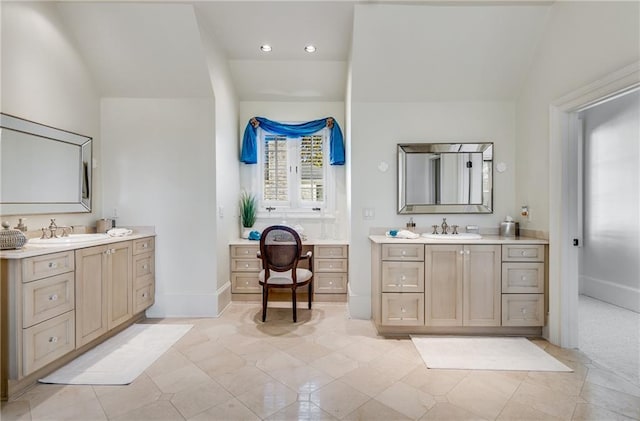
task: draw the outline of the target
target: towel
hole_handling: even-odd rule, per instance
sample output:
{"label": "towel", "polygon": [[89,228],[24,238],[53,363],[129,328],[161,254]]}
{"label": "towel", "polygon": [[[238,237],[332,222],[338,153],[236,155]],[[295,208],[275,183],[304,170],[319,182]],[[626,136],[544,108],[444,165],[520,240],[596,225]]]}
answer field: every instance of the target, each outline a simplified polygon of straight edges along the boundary
{"label": "towel", "polygon": [[386,232],[386,236],[392,238],[412,239],[416,239],[420,237],[420,234],[416,233],[406,230],[390,230]]}
{"label": "towel", "polygon": [[130,229],[122,228],[113,228],[109,230],[108,229],[107,234],[112,237],[121,237],[130,235],[134,232]]}

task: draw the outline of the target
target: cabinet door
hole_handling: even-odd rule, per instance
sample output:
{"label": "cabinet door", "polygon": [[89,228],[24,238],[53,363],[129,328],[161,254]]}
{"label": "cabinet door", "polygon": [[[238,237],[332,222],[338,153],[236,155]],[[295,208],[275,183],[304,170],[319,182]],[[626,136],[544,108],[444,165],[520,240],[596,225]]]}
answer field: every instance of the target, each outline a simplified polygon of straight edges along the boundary
{"label": "cabinet door", "polygon": [[133,295],[132,242],[127,241],[108,245],[108,250],[107,254],[108,262],[107,267],[108,277],[108,328],[112,329],[133,316]]}
{"label": "cabinet door", "polygon": [[500,326],[501,322],[501,247],[497,245],[464,245],[464,252],[463,315],[463,326]]}
{"label": "cabinet door", "polygon": [[76,347],[80,347],[107,332],[108,328],[107,317],[107,250],[108,246],[99,246],[76,250],[75,254],[76,264],[75,284],[76,290]]}
{"label": "cabinet door", "polygon": [[464,251],[462,245],[427,245],[425,249],[425,326],[461,326],[463,318],[462,310],[463,264]]}

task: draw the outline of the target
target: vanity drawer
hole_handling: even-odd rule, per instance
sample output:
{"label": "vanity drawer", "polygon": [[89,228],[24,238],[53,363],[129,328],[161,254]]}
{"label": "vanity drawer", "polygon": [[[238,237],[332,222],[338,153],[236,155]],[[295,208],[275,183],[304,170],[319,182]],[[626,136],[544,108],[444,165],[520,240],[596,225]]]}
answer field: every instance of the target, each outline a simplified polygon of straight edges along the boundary
{"label": "vanity drawer", "polygon": [[382,244],[382,260],[409,261],[424,261],[424,244]]}
{"label": "vanity drawer", "polygon": [[23,375],[25,376],[46,365],[71,351],[75,349],[75,311],[70,311],[61,315],[23,330]]}
{"label": "vanity drawer", "polygon": [[29,327],[46,320],[74,309],[75,302],[74,297],[74,272],[70,272],[63,274],[27,283],[23,286],[23,328]]}
{"label": "vanity drawer", "polygon": [[502,293],[544,293],[544,263],[502,263]]}
{"label": "vanity drawer", "polygon": [[235,245],[231,247],[231,258],[257,258],[257,254],[259,250],[259,245]]}
{"label": "vanity drawer", "polygon": [[314,272],[347,272],[347,259],[326,259],[316,258],[314,261]]}
{"label": "vanity drawer", "polygon": [[314,284],[313,289],[316,294],[343,294],[347,292],[347,283],[348,275],[345,273],[314,273]]}
{"label": "vanity drawer", "polygon": [[263,288],[259,285],[258,276],[256,273],[232,273],[231,280],[231,289],[232,293],[261,293]]}
{"label": "vanity drawer", "polygon": [[155,244],[154,237],[149,237],[133,240],[133,255],[149,252],[154,250]]}
{"label": "vanity drawer", "polygon": [[155,291],[154,287],[153,282],[141,286],[135,287],[133,298],[134,304],[133,313],[136,314],[143,311],[149,307],[154,303]]}
{"label": "vanity drawer", "polygon": [[259,272],[262,268],[262,262],[258,259],[255,258],[251,259],[231,259],[231,271],[248,272]]}
{"label": "vanity drawer", "polygon": [[525,262],[527,261],[544,262],[544,245],[523,245],[510,244],[502,246],[502,261],[516,261]]}
{"label": "vanity drawer", "polygon": [[133,260],[134,278],[139,278],[147,276],[153,276],[155,271],[154,270],[154,253],[146,253],[144,254],[134,255]]}
{"label": "vanity drawer", "polygon": [[348,256],[347,245],[316,245],[314,252],[314,257],[317,259],[329,259],[342,258],[346,259]]}
{"label": "vanity drawer", "polygon": [[407,292],[411,293],[418,292],[424,292],[424,262],[382,262],[382,292]]}
{"label": "vanity drawer", "polygon": [[72,249],[71,251],[49,254],[23,259],[23,282],[30,282],[34,280],[52,276],[72,271],[75,269],[74,264],[74,252]]}
{"label": "vanity drawer", "polygon": [[502,326],[544,326],[544,294],[502,294]]}
{"label": "vanity drawer", "polygon": [[424,325],[424,293],[382,293],[381,314],[381,325],[406,326],[420,326]]}

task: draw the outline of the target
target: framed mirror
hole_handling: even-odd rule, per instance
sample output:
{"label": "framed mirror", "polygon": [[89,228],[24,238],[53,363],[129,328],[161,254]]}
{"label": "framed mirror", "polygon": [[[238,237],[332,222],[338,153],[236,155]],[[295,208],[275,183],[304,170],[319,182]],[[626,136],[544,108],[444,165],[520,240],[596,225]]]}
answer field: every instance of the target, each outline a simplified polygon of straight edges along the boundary
{"label": "framed mirror", "polygon": [[0,113],[0,215],[24,215],[29,214],[91,212],[92,178],[92,138],[5,114]]}
{"label": "framed mirror", "polygon": [[397,213],[402,214],[459,213],[493,213],[493,208],[493,143],[427,143],[397,144],[398,172],[398,202]]}

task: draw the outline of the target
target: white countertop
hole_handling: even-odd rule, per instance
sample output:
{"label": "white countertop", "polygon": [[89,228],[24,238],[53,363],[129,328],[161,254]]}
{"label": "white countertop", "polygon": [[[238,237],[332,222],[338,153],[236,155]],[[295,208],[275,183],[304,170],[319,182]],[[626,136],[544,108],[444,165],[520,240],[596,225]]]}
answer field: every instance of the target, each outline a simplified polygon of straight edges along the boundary
{"label": "white countertop", "polygon": [[[301,241],[303,245],[349,245],[349,241],[345,240],[327,239],[309,239]],[[260,240],[236,239],[229,242],[229,245],[254,245],[259,246]]]}
{"label": "white countertop", "polygon": [[482,234],[482,239],[462,239],[458,240],[454,239],[432,239],[421,237],[415,239],[411,239],[388,237],[385,235],[370,235],[369,238],[372,242],[382,244],[416,243],[417,244],[520,244],[548,244],[548,240],[520,236],[518,237],[505,237],[497,235],[486,235]]}
{"label": "white countertop", "polygon": [[111,237],[94,241],[87,241],[70,244],[52,245],[30,245],[29,242],[21,249],[13,250],[0,250],[0,259],[19,259],[53,253],[66,251],[119,242],[138,239],[156,235],[154,227],[132,227],[133,233],[130,235],[119,237]]}

